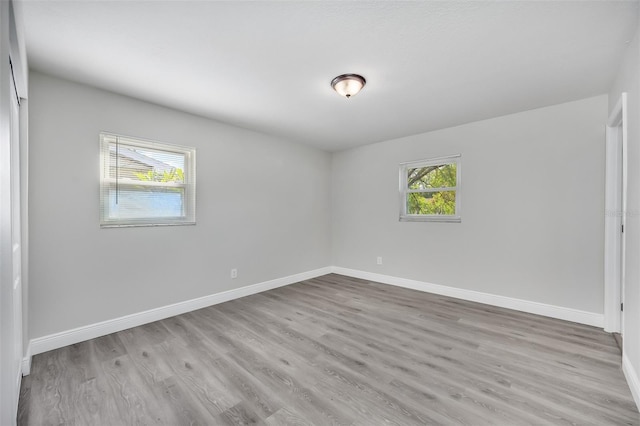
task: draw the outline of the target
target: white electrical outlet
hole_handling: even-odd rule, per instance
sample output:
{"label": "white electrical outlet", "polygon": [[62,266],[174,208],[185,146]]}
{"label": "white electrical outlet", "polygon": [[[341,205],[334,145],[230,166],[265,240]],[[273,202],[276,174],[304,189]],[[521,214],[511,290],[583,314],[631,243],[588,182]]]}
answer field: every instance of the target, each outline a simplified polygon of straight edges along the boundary
{"label": "white electrical outlet", "polygon": [[377,265],[382,265],[383,263],[382,258],[383,257],[379,256],[377,258]]}
{"label": "white electrical outlet", "polygon": [[238,274],[238,270],[236,269],[232,269],[230,275],[232,279],[233,279],[237,278]]}

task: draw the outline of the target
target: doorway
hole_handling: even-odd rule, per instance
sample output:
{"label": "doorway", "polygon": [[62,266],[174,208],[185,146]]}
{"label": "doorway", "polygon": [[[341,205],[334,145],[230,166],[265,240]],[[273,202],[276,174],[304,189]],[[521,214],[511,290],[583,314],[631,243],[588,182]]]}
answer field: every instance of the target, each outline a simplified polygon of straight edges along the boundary
{"label": "doorway", "polygon": [[0,330],[0,361],[0,406],[2,413],[2,421],[7,424],[14,423],[22,374],[22,358],[23,354],[22,327],[22,252],[20,164],[20,99],[17,92],[13,73],[10,72],[10,81],[8,121],[8,131],[0,141],[0,254]]}
{"label": "doorway", "polygon": [[613,333],[619,333],[621,339],[624,333],[624,314],[625,256],[625,236],[624,229],[626,220],[627,204],[627,109],[627,94],[623,93],[614,108],[608,120],[606,131],[605,207],[605,256],[604,269],[605,275],[604,285],[605,289],[604,300],[604,330]]}

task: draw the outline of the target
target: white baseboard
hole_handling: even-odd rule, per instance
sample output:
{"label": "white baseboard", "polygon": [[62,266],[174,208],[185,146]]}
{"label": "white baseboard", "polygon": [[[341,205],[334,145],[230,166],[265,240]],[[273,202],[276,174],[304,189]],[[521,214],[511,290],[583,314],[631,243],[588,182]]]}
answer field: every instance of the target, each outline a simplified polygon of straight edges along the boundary
{"label": "white baseboard", "polygon": [[640,379],[635,369],[626,354],[623,353],[622,360],[622,369],[630,389],[632,395],[636,404],[636,406],[640,408]]}
{"label": "white baseboard", "polygon": [[22,376],[26,376],[30,374],[31,366],[31,361],[32,357],[31,350],[31,343],[29,343],[26,352],[25,350],[25,355],[22,361],[22,366],[21,373],[22,371]]}
{"label": "white baseboard", "polygon": [[293,275],[173,304],[105,321],[84,326],[54,334],[33,339],[29,343],[22,365],[23,376],[30,373],[32,356],[41,353],[152,322],[206,307],[324,275],[332,272],[353,277],[457,298],[580,323],[603,328],[604,316],[600,314],[491,294],[374,273],[332,266]]}
{"label": "white baseboard", "polygon": [[604,324],[604,315],[595,313],[519,299],[464,289],[435,284],[363,271],[334,266],[330,269],[334,273],[376,282],[422,291],[456,298],[540,315],[574,322],[602,328]]}
{"label": "white baseboard", "polygon": [[224,302],[299,282],[331,273],[331,267],[326,267],[263,282],[194,299],[181,302],[101,322],[92,324],[30,340],[27,354],[23,360],[23,375],[29,374],[31,365],[31,357],[34,355],[134,327]]}

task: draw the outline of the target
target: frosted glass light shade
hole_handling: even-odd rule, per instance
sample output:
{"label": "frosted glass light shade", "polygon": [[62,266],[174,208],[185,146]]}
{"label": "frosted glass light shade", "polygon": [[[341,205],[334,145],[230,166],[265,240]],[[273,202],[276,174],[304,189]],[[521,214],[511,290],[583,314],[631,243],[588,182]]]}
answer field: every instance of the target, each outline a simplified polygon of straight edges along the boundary
{"label": "frosted glass light shade", "polygon": [[366,80],[362,76],[355,74],[344,74],[337,77],[332,80],[331,85],[336,92],[342,96],[349,98],[357,94],[366,84]]}

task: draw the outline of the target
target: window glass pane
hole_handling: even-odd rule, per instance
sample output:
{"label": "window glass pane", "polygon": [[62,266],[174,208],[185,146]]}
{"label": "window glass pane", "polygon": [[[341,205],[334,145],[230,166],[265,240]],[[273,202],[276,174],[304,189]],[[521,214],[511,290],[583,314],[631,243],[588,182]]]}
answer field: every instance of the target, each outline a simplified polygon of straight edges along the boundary
{"label": "window glass pane", "polygon": [[109,220],[122,219],[168,218],[184,217],[184,188],[146,187],[142,188],[138,187],[131,188],[120,186],[116,194],[115,185],[109,191]]}
{"label": "window glass pane", "polygon": [[195,149],[178,145],[173,145],[104,133],[100,133],[101,146],[100,223],[101,227],[170,225],[188,225],[195,224],[195,198],[196,194],[195,181]]}
{"label": "window glass pane", "polygon": [[407,214],[416,215],[455,215],[455,200],[456,196],[455,191],[438,191],[440,192],[417,193],[407,193]]}
{"label": "window glass pane", "polygon": [[173,182],[184,183],[184,178],[185,158],[184,154],[143,149],[123,144],[117,145],[114,143],[109,145],[109,177],[116,178],[116,169],[119,169],[118,179],[127,179],[143,181],[168,182]]}
{"label": "window glass pane", "polygon": [[456,187],[457,163],[450,163],[448,164],[435,165],[417,168],[409,168],[407,172],[407,183],[409,189],[426,189],[437,188]]}

